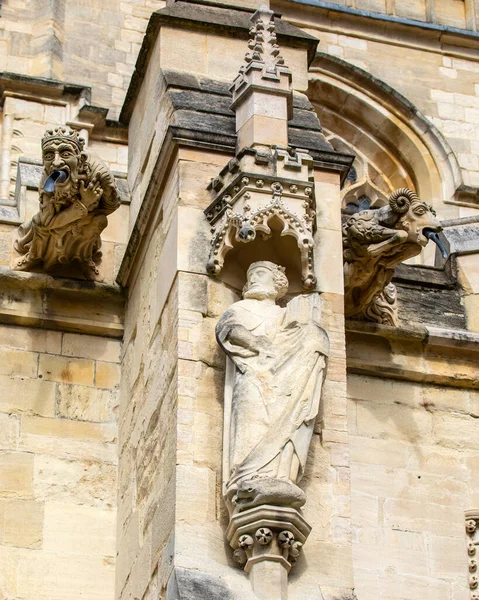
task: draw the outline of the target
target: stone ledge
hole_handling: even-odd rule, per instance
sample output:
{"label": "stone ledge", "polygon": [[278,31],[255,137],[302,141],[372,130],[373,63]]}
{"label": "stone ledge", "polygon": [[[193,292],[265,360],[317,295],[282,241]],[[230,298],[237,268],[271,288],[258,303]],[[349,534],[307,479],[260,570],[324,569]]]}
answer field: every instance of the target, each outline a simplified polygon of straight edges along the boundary
{"label": "stone ledge", "polygon": [[111,285],[78,280],[54,278],[48,275],[13,271],[6,267],[0,267],[0,323],[5,323],[30,327],[35,327],[119,338],[123,337],[123,326],[125,297],[119,287]]}
{"label": "stone ledge", "polygon": [[479,345],[479,333],[421,325],[395,327],[363,322],[346,321],[347,373],[404,380],[422,383],[474,389],[479,389],[478,361]]}
{"label": "stone ledge", "polygon": [[346,332],[363,333],[369,335],[379,336],[393,340],[420,342],[426,345],[430,345],[446,347],[452,347],[468,351],[479,352],[479,333],[460,330],[421,325],[412,325],[395,327],[373,323],[348,320],[346,320]]}

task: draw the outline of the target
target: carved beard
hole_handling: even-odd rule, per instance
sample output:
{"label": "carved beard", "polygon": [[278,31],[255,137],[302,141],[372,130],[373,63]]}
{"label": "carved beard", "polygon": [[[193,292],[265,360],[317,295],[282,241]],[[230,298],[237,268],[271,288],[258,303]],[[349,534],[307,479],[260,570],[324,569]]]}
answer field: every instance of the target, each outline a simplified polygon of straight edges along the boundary
{"label": "carved beard", "polygon": [[78,180],[75,181],[71,178],[70,185],[66,188],[55,188],[53,195],[53,202],[58,205],[70,204],[74,201],[75,197],[79,192],[79,187]]}
{"label": "carved beard", "polygon": [[273,288],[267,288],[258,286],[254,286],[254,287],[245,291],[243,295],[243,299],[255,299],[259,300],[270,299],[277,299],[277,290]]}

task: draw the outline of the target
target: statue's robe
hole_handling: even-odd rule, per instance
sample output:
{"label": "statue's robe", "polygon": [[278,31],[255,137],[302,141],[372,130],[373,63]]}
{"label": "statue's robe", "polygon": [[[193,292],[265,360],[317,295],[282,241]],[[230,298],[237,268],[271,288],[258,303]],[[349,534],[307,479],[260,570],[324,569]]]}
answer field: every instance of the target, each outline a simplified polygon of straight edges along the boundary
{"label": "statue's robe", "polygon": [[[224,313],[216,328],[217,340],[228,356],[225,392],[225,457],[224,466],[225,494],[230,495],[240,481],[258,477],[277,478],[282,454],[290,441],[299,462],[299,468],[295,483],[300,479],[303,473],[316,417],[319,408],[323,375],[330,344],[327,335],[314,318],[313,306],[317,308],[318,294],[294,298],[286,309],[254,299],[248,299],[235,303]],[[251,357],[239,357],[234,351],[242,349],[235,346],[229,338],[230,332],[239,325],[255,336],[263,336],[263,350]],[[309,311],[307,318],[302,318]]]}

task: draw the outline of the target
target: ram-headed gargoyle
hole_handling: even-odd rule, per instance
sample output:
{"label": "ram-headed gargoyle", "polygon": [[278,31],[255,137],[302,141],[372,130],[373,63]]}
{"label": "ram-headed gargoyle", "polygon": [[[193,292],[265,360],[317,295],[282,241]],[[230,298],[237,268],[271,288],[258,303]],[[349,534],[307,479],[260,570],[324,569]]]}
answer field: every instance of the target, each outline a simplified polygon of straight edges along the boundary
{"label": "ram-headed gargoyle", "polygon": [[438,245],[445,257],[447,254],[437,235],[442,228],[432,207],[419,199],[415,193],[405,187],[392,192],[387,205],[375,210],[364,210],[349,217],[343,227],[343,248],[345,287],[345,308],[346,316],[355,319],[372,321],[388,325],[397,325],[396,288],[391,282],[396,265],[407,259],[419,254],[430,238]]}

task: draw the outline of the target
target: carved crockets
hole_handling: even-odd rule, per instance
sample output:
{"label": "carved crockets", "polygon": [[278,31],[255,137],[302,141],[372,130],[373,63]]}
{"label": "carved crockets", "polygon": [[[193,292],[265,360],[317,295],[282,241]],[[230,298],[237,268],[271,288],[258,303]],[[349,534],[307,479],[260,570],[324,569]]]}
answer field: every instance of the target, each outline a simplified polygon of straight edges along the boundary
{"label": "carved crockets", "polygon": [[406,188],[401,188],[391,194],[388,205],[375,210],[365,210],[352,215],[343,226],[343,246],[345,289],[345,308],[346,316],[354,319],[367,320],[389,325],[397,325],[396,288],[391,282],[395,268],[400,262],[419,254],[431,238],[445,252],[437,235],[441,230],[441,226],[432,207],[421,201],[415,193]]}
{"label": "carved crockets", "polygon": [[320,326],[321,301],[318,293],[294,297],[284,309],[275,303],[288,291],[288,281],[282,267],[268,261],[258,261],[249,266],[242,300],[232,305],[222,316],[216,327],[217,340],[227,355],[225,393],[223,491],[231,519],[227,534],[237,559],[249,572],[255,564],[270,560],[278,562],[288,571],[295,560],[310,530],[299,511],[306,501],[305,494],[297,485],[303,474],[314,425],[320,403],[322,384],[329,348],[328,336]]}
{"label": "carved crockets", "polygon": [[251,242],[259,235],[263,241],[272,237],[275,228],[281,236],[291,236],[296,242],[300,256],[303,288],[312,289],[316,283],[313,267],[313,231],[316,206],[314,193],[313,170],[313,158],[305,151],[282,148],[261,152],[254,149],[245,149],[222,170],[219,177],[211,182],[209,189],[215,199],[205,211],[206,217],[213,227],[210,257],[207,268],[212,275],[221,272],[227,253],[237,245]]}
{"label": "carved crockets", "polygon": [[42,140],[42,154],[44,170],[39,188],[39,210],[31,220],[20,226],[14,245],[16,251],[23,256],[16,262],[15,269],[27,271],[41,269],[48,272],[61,265],[68,265],[68,275],[75,275],[75,267],[79,268],[81,276],[94,280],[99,276],[98,263],[101,256],[101,233],[107,225],[107,216],[119,207],[120,201],[113,175],[100,159],[84,149],[85,142],[76,131],[60,127],[46,132]]}
{"label": "carved crockets", "polygon": [[479,509],[465,511],[465,525],[467,537],[467,547],[469,574],[469,580],[470,596],[471,600],[479,600],[479,584],[478,561],[479,535]]}

